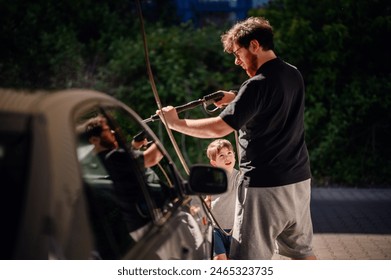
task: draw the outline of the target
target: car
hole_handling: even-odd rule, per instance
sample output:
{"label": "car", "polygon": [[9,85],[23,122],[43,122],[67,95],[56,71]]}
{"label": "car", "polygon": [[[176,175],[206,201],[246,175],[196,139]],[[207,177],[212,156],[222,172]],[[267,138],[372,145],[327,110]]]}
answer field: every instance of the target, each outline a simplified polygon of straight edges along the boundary
{"label": "car", "polygon": [[[0,92],[0,166],[2,191],[1,200],[2,233],[0,258],[9,260],[54,259],[70,259],[74,260],[93,259],[212,259],[212,219],[201,195],[223,193],[227,187],[227,177],[224,170],[207,165],[197,164],[191,166],[189,176],[182,175],[158,137],[133,109],[108,94],[92,90],[70,89],[51,92],[23,92],[3,88]],[[85,136],[83,124],[91,117],[104,116],[131,166],[129,170],[136,176],[132,183],[138,185],[138,192],[132,197],[136,218],[146,222],[141,225],[130,225],[124,218],[123,204],[129,202],[116,191],[114,175],[105,166],[94,151],[94,147]],[[149,168],[142,167],[130,144],[140,134],[150,143],[155,143],[163,156],[159,163]],[[147,179],[151,173],[154,177],[153,181]]]}

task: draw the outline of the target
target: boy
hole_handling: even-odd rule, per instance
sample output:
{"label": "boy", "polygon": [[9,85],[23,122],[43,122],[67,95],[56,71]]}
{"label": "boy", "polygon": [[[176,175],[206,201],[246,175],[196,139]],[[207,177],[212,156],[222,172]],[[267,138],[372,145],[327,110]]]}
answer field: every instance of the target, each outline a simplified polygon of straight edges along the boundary
{"label": "boy", "polygon": [[235,185],[236,179],[239,173],[234,167],[235,165],[235,154],[232,145],[228,140],[222,139],[217,139],[209,144],[207,150],[207,156],[209,159],[211,165],[225,169],[228,175],[228,185],[227,192],[219,195],[208,196],[206,199],[207,204],[211,207],[213,214],[216,218],[219,225],[224,231],[218,228],[214,228],[214,260],[226,260],[229,253],[231,238],[231,231],[233,226],[235,210],[237,185]]}

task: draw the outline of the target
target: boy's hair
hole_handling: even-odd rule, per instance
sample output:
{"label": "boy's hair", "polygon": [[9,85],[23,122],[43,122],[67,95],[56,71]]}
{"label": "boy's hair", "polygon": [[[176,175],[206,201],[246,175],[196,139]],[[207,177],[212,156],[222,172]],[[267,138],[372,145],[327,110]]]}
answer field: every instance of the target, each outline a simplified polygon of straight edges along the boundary
{"label": "boy's hair", "polygon": [[233,151],[233,147],[231,143],[228,140],[224,139],[219,139],[212,141],[208,146],[206,151],[207,153],[207,157],[211,160],[215,160],[217,155],[220,151],[224,147],[232,151]]}

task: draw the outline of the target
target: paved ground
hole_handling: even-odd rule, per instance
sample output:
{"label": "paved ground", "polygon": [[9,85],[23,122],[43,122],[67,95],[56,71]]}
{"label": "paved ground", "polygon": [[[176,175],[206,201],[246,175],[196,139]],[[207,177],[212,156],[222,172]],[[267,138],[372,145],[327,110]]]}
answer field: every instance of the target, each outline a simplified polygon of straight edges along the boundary
{"label": "paved ground", "polygon": [[[328,260],[391,260],[391,188],[377,189],[333,188],[312,188],[312,202],[311,207],[314,232],[314,240],[313,245],[315,253],[319,259]],[[272,259],[285,259],[283,256],[275,255]]]}

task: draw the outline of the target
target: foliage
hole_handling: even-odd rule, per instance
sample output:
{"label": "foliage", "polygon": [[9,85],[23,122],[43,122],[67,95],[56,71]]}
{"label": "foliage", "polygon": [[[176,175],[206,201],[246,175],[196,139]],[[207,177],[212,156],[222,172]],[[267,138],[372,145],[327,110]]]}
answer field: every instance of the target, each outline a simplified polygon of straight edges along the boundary
{"label": "foliage", "polygon": [[[166,28],[159,24],[150,24],[146,23],[146,36],[148,47],[148,53],[154,79],[162,106],[171,105],[177,106],[200,98],[205,95],[220,89],[229,89],[239,86],[241,74],[227,67],[234,59],[223,53],[220,41],[220,32],[214,27],[208,27],[201,29],[195,29],[190,23]],[[142,35],[140,31],[136,36],[129,38],[120,38],[111,44],[109,51],[112,55],[106,66],[101,69],[100,76],[106,87],[104,91],[111,92],[114,96],[135,108],[143,118],[147,118],[155,113],[157,107],[147,75],[143,45]],[[178,135],[178,141],[187,159],[188,163],[205,162],[205,154],[198,152],[206,148],[205,141]],[[207,116],[201,109],[195,109],[186,113],[188,117],[194,118]],[[160,137],[166,145],[168,141],[162,127],[157,127],[154,131],[160,131]],[[160,122],[152,126],[160,126]]]}
{"label": "foliage", "polygon": [[391,119],[390,71],[386,61],[391,61],[388,47],[384,42],[386,34],[390,34],[391,21],[390,6],[386,0],[369,1],[361,0],[322,0],[313,5],[312,1],[276,0],[269,3],[267,8],[252,13],[266,17],[274,25],[277,51],[286,60],[298,67],[302,73],[307,84],[306,115],[306,138],[310,153],[314,178],[321,184],[377,185],[390,183],[391,167],[391,150],[388,144],[391,139],[390,127]]}
{"label": "foliage", "polygon": [[[262,15],[269,19],[275,29],[276,51],[284,60],[297,66],[302,73],[306,83],[306,137],[310,154],[314,179],[318,184],[390,185],[391,170],[390,131],[391,116],[390,73],[388,63],[390,55],[385,37],[390,33],[391,19],[390,6],[386,0],[325,0],[319,1],[273,0],[264,8],[251,11],[251,15]],[[61,0],[10,1],[0,0],[0,39],[2,43],[0,54],[0,87],[57,89],[74,87],[95,89],[112,95],[133,107],[143,119],[155,113],[157,107],[148,78],[139,19],[135,7],[135,1],[121,0],[112,1],[102,0]],[[148,50],[153,75],[162,105],[180,105],[199,98],[216,90],[238,88],[247,77],[242,70],[234,65],[233,57],[223,53],[219,35],[229,26],[209,26],[197,29],[190,24],[178,24],[168,0],[160,1],[142,1]],[[174,133],[188,163],[206,162],[205,149],[210,140],[201,140]],[[169,142],[160,121],[150,124],[160,136],[165,145]],[[200,108],[183,113],[185,117],[196,118],[208,115]],[[234,140],[231,134],[228,139]]]}
{"label": "foliage", "polygon": [[[71,1],[39,0],[30,3],[20,0],[0,4],[5,13],[0,19],[0,35],[5,48],[0,54],[0,87],[37,89],[90,88],[108,93],[133,107],[145,119],[156,112],[157,107],[147,74],[140,23],[136,8],[135,1],[119,0],[115,1],[69,0]],[[162,11],[162,7],[169,7],[168,0],[149,4],[149,1],[142,1],[148,50],[154,80],[163,105],[180,105],[199,98],[216,90],[237,88],[246,76],[238,69],[232,68],[233,58],[223,53],[220,41],[221,30],[212,26],[196,30],[190,23],[170,25],[176,20],[171,16],[172,10]],[[206,148],[206,141],[178,135],[177,136],[188,163],[206,162],[206,154],[198,152]],[[169,141],[159,121],[152,125],[168,147]],[[187,112],[186,116],[194,118],[207,115],[201,108]],[[163,21],[153,21],[158,13],[164,15]]]}
{"label": "foliage", "polygon": [[95,87],[97,65],[103,65],[107,59],[107,48],[114,38],[131,35],[133,27],[132,18],[132,11],[128,1],[82,0],[56,1],[37,0],[29,2],[21,0],[9,1],[1,0],[0,5],[2,12],[0,19],[0,37],[3,49],[0,53],[0,86],[7,87],[36,89],[40,88],[49,89],[72,87]]}

